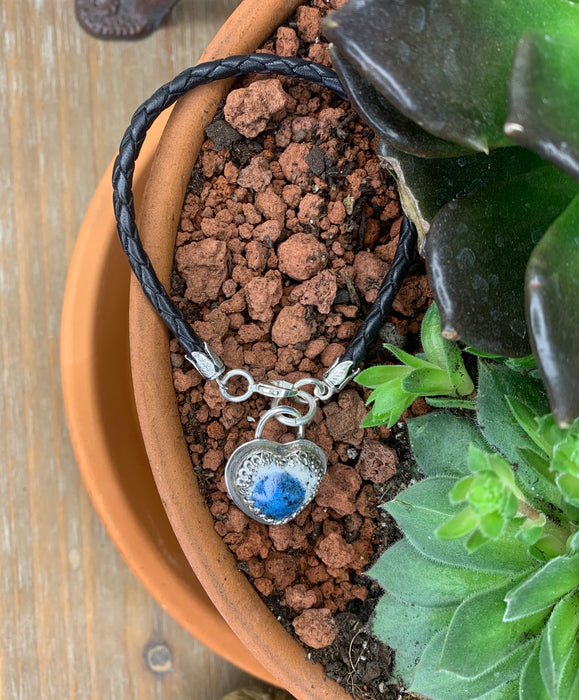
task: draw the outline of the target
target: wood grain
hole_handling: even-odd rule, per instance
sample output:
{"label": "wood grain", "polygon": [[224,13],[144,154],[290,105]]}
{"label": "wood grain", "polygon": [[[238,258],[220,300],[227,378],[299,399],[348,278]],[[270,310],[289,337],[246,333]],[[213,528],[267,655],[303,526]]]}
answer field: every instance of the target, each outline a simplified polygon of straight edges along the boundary
{"label": "wood grain", "polygon": [[0,3],[0,200],[0,364],[2,375],[0,454],[1,553],[0,558],[0,696],[5,700],[190,698],[197,700],[216,700],[236,687],[255,683],[193,639],[159,608],[121,560],[97,518],[79,477],[67,433],[59,380],[59,322],[67,267],[84,211],[134,109],[160,84],[195,62],[222,21],[236,4],[231,0],[181,0],[162,28],[150,37],[134,43],[96,41],[82,32],[74,19],[73,0],[20,0]]}

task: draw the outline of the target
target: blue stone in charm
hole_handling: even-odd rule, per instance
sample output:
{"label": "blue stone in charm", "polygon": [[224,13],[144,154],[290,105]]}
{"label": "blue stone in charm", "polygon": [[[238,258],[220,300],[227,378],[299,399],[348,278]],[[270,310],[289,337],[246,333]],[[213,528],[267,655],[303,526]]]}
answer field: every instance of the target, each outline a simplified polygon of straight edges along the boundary
{"label": "blue stone in charm", "polygon": [[326,459],[322,450],[314,443],[302,438],[283,444],[259,438],[238,447],[228,461],[225,472],[226,486],[235,504],[245,513],[257,521],[269,524],[282,524],[294,518],[314,498],[326,470]]}
{"label": "blue stone in charm", "polygon": [[301,506],[305,498],[305,489],[297,478],[286,472],[275,472],[270,475],[264,477],[256,483],[250,498],[263,515],[279,520],[292,517],[293,513]]}

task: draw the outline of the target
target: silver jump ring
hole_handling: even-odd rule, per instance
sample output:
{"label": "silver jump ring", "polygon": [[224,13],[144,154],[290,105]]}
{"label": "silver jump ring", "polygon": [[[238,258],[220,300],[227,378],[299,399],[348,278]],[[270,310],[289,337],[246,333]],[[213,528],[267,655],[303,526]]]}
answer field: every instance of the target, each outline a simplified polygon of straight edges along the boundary
{"label": "silver jump ring", "polygon": [[[298,410],[299,417],[290,418],[290,417],[281,415],[277,417],[278,422],[290,427],[295,427],[304,426],[310,422],[315,416],[317,409],[317,398],[305,391],[300,390],[295,398],[299,403],[304,403],[308,405],[308,411],[303,415],[301,415]],[[285,407],[280,405],[281,398],[275,398],[272,403],[272,407]]]}
{"label": "silver jump ring", "polygon": [[293,419],[298,428],[298,438],[303,438],[304,434],[304,424],[296,422],[301,418],[300,412],[295,407],[284,405],[280,405],[278,406],[274,406],[265,412],[258,422],[255,431],[255,439],[261,439],[263,429],[266,423],[270,418],[274,418],[284,425],[292,425],[285,422],[289,419],[282,420],[282,416],[293,416]]}
{"label": "silver jump ring", "polygon": [[314,384],[314,389],[313,393],[316,398],[323,401],[329,398],[333,392],[332,388],[321,380],[310,377],[305,377],[300,379],[293,384],[294,388],[298,389],[303,386],[306,386],[310,384]]}
{"label": "silver jump ring", "polygon": [[[232,402],[242,402],[251,397],[254,392],[255,386],[255,382],[250,373],[242,369],[234,369],[229,371],[222,377],[217,380],[223,397]],[[248,383],[248,386],[245,392],[239,395],[233,395],[228,392],[226,386],[229,380],[238,376],[245,378]]]}

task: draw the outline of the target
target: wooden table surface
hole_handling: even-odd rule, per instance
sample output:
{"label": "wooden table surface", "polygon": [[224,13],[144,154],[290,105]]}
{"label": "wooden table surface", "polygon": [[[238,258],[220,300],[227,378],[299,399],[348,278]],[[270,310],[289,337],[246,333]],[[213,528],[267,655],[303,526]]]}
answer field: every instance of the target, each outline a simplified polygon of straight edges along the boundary
{"label": "wooden table surface", "polygon": [[[1,557],[0,564],[0,696],[3,700],[166,699],[217,700],[235,688],[252,684],[252,680],[191,637],[160,609],[120,558],[97,517],[82,484],[69,441],[61,396],[59,369],[59,322],[67,269],[84,212],[135,108],[160,85],[194,62],[235,4],[234,0],[181,0],[159,31],[139,42],[102,42],[89,37],[77,26],[72,0],[3,0],[0,4],[0,366],[2,373],[0,468]],[[152,642],[170,646],[174,657],[169,672],[157,676],[147,667],[145,649]]]}

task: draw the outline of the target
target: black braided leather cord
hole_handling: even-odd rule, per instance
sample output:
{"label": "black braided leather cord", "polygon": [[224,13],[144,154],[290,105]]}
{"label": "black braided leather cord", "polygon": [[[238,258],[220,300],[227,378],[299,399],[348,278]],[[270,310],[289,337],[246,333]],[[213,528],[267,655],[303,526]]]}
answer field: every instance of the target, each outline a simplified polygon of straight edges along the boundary
{"label": "black braided leather cord", "polygon": [[[333,91],[342,99],[348,100],[336,73],[325,66],[293,57],[281,57],[269,54],[251,54],[230,57],[197,65],[182,72],[171,81],[158,89],[135,113],[122,139],[113,170],[113,203],[119,237],[132,269],[140,283],[146,296],[189,356],[195,352],[204,352],[204,343],[188,324],[180,310],[175,306],[158,278],[142,245],[136,225],[132,187],[136,161],[148,130],[159,114],[194,87],[221,79],[236,77],[249,73],[267,73],[308,80]],[[369,344],[376,335],[383,320],[389,309],[412,259],[416,238],[407,230],[409,222],[402,226],[399,243],[394,262],[383,283],[368,316],[344,354],[357,366],[362,360]]]}

